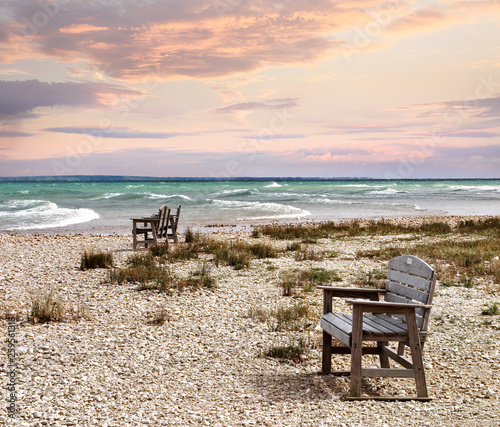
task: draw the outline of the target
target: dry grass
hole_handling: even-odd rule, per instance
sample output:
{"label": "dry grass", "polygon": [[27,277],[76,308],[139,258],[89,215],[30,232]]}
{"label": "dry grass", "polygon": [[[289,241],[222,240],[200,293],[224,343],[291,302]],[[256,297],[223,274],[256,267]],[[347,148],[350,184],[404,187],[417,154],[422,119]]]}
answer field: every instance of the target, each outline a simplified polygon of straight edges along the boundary
{"label": "dry grass", "polygon": [[278,338],[268,349],[264,351],[264,355],[268,357],[284,360],[292,361],[296,363],[301,362],[302,356],[306,353],[308,349],[308,345],[306,337],[297,337],[289,336],[285,338]]}
{"label": "dry grass", "polygon": [[259,234],[266,235],[274,239],[286,240],[301,239],[306,241],[332,237],[349,236],[374,235],[400,234],[415,233],[430,235],[445,235],[451,233],[480,233],[498,236],[500,233],[500,217],[494,217],[476,221],[472,220],[467,221],[463,221],[454,227],[445,222],[439,221],[427,221],[419,225],[408,225],[397,221],[383,220],[367,220],[365,221],[355,220],[336,223],[330,221],[318,223],[298,224],[282,224],[276,223],[264,225],[255,228],[255,232]]}
{"label": "dry grass", "polygon": [[86,310],[84,306],[78,305],[71,307],[67,304],[51,290],[45,293],[38,294],[32,298],[32,303],[30,311],[28,315],[28,321],[36,323],[57,322],[77,320],[86,316]]}
{"label": "dry grass", "polygon": [[113,257],[111,253],[89,251],[85,251],[81,258],[80,269],[83,270],[99,268],[108,268],[113,266]]}

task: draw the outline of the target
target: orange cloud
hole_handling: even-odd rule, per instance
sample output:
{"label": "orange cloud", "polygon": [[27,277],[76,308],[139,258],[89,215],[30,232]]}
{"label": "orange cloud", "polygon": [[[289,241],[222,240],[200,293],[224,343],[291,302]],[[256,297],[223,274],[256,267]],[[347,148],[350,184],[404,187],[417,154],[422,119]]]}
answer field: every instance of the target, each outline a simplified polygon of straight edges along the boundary
{"label": "orange cloud", "polygon": [[[159,79],[167,80],[181,76],[199,78],[221,77],[257,70],[268,66],[307,65],[333,57],[345,55],[345,47],[354,44],[345,33],[369,29],[372,23],[378,24],[377,34],[388,34],[392,37],[444,27],[478,14],[498,9],[498,2],[449,2],[438,8],[431,6],[414,11],[414,2],[403,1],[389,3],[385,0],[363,0],[341,3],[329,0],[279,0],[272,2],[249,0],[238,2],[206,0],[178,2],[151,0],[146,3],[133,1],[118,9],[102,2],[97,6],[74,0],[66,0],[63,13],[54,14],[39,26],[29,18],[40,12],[40,2],[11,2],[7,7],[15,20],[0,25],[9,29],[13,49],[0,52],[0,59],[6,61],[21,57],[55,56],[68,60],[86,58],[94,68],[114,78],[140,82],[146,74],[153,74]],[[362,46],[353,46],[362,51],[386,48],[391,43],[376,41],[370,36]],[[217,8],[220,2],[226,7]],[[0,44],[5,42],[0,35]]]}
{"label": "orange cloud", "polygon": [[78,34],[91,32],[98,31],[102,31],[109,30],[109,28],[107,27],[98,27],[93,25],[85,24],[72,24],[72,25],[65,27],[59,29],[59,32],[69,34]]}

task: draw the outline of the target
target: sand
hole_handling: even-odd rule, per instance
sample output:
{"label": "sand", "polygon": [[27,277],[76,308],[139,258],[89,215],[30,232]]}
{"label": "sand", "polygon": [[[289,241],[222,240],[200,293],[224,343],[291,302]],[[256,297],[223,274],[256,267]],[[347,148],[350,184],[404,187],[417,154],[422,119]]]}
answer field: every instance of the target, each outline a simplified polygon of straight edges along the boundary
{"label": "sand", "polygon": [[[337,255],[317,261],[296,261],[291,253],[277,259],[253,260],[247,269],[235,270],[227,266],[212,267],[218,284],[216,288],[167,292],[138,291],[136,284],[118,284],[109,282],[109,271],[104,269],[79,271],[82,252],[92,249],[112,252],[118,266],[124,266],[132,252],[132,236],[48,235],[0,235],[0,291],[3,316],[1,321],[3,397],[8,399],[7,332],[9,313],[15,313],[17,404],[17,419],[9,420],[5,403],[0,415],[1,425],[106,426],[469,426],[500,426],[500,369],[498,353],[500,348],[500,317],[480,314],[486,305],[498,300],[499,283],[481,281],[472,288],[437,286],[430,326],[432,332],[424,352],[431,403],[414,402],[344,401],[349,385],[347,379],[319,375],[321,361],[321,331],[317,326],[322,304],[321,291],[303,292],[297,297],[285,297],[277,284],[281,273],[296,268],[303,270],[313,267],[335,269],[343,280],[335,285],[346,286],[363,271],[386,267],[386,261],[367,260],[356,255],[359,250],[379,247],[383,244],[400,244],[411,236],[404,235],[320,240],[311,247]],[[61,322],[35,323],[26,320],[34,297],[49,291],[71,311],[83,310],[84,317]],[[312,325],[301,331],[277,330],[271,319],[261,321],[255,313],[270,311],[279,306],[288,307],[301,301],[310,305]],[[269,347],[292,338],[306,337],[311,348],[298,361],[284,361],[264,356]],[[414,381],[397,379],[386,380],[372,379],[363,384],[364,394],[414,394]],[[199,260],[175,263],[173,269],[178,276],[187,275],[198,267]],[[248,232],[212,234],[217,239],[254,241]],[[167,321],[161,325],[151,324],[154,314],[165,310]],[[349,360],[343,356],[333,360],[334,368],[347,369]],[[432,237],[417,236],[420,242]],[[288,244],[274,241],[275,246]]]}

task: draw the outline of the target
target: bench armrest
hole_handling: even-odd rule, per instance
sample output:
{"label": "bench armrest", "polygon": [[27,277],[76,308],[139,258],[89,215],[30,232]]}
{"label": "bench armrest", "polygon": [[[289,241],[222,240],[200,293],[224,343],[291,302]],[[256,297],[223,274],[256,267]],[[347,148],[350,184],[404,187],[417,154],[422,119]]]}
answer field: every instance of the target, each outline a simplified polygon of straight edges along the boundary
{"label": "bench armrest", "polygon": [[379,294],[385,292],[385,289],[366,289],[351,287],[337,287],[321,286],[317,286],[317,289],[323,289],[323,312],[324,314],[328,313],[332,311],[332,297],[347,298],[365,298],[369,300],[376,301],[379,299]]}

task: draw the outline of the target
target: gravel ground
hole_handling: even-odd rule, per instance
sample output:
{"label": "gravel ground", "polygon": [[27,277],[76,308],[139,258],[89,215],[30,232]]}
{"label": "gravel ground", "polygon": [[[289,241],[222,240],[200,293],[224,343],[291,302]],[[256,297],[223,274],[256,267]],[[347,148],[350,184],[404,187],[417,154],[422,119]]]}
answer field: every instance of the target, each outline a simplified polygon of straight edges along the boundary
{"label": "gravel ground", "polygon": [[[347,285],[362,271],[386,267],[386,263],[356,258],[357,250],[374,248],[409,236],[358,237],[335,240],[321,240],[314,246],[340,255],[319,261],[296,261],[290,253],[277,259],[253,260],[250,268],[236,271],[229,267],[214,267],[212,272],[219,282],[216,288],[159,293],[155,291],[138,291],[135,284],[110,284],[108,271],[103,269],[79,271],[80,257],[85,250],[111,251],[117,264],[122,267],[131,253],[131,236],[92,236],[0,235],[0,307],[4,313],[17,312],[16,339],[17,420],[9,420],[5,403],[0,413],[1,425],[38,426],[438,426],[500,426],[499,316],[482,316],[484,306],[498,300],[499,284],[482,282],[472,288],[437,286],[430,328],[432,332],[425,349],[428,387],[433,400],[427,403],[415,402],[345,401],[349,386],[347,379],[320,375],[321,331],[316,326],[321,312],[322,296],[318,290],[301,294],[300,298],[284,297],[277,284],[281,271],[319,267],[336,270],[343,280],[336,285]],[[80,319],[40,324],[25,321],[34,297],[50,290],[69,308],[83,308],[85,315]],[[311,305],[313,326],[300,331],[275,330],[269,319],[262,321],[253,313],[291,305],[300,300]],[[307,337],[309,351],[298,360],[284,362],[263,355],[269,347],[293,336]],[[406,379],[370,379],[363,384],[365,394],[414,394],[414,381]],[[4,402],[8,399],[7,334],[7,316],[0,320],[2,339],[1,361]],[[174,263],[176,275],[187,275],[198,265],[199,260]],[[248,233],[213,233],[214,238],[252,240]],[[161,310],[165,310],[168,320],[160,326],[149,321]],[[333,361],[335,368],[348,368],[348,358],[342,356]],[[274,246],[287,244],[273,241]]]}

